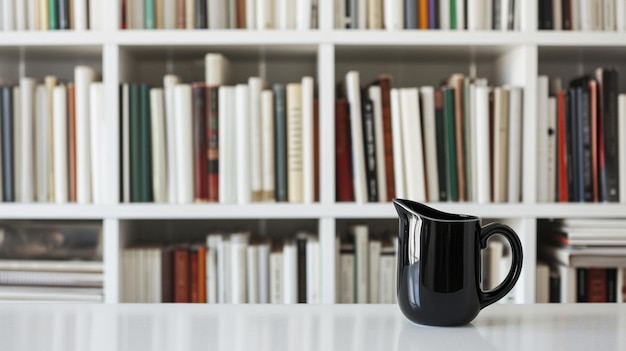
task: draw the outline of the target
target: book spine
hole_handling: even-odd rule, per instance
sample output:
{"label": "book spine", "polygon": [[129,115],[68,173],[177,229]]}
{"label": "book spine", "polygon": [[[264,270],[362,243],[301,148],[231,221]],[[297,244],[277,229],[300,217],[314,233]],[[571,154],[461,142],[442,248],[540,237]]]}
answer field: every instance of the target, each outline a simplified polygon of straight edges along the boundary
{"label": "book spine", "polygon": [[151,127],[152,155],[152,178],[154,202],[161,203],[167,202],[168,195],[167,180],[167,167],[166,150],[165,127],[164,104],[164,92],[162,88],[154,88],[150,90]]}
{"label": "book spine", "polygon": [[391,81],[390,77],[382,77],[378,79],[381,91],[381,100],[383,132],[384,158],[384,163],[386,187],[386,197],[390,200],[395,198],[394,149],[393,151],[391,104],[390,89],[391,91]]}
{"label": "book spine", "polygon": [[618,117],[617,113],[618,93],[618,72],[614,69],[603,69],[603,96],[604,146],[604,155],[606,174],[606,184],[607,194],[606,201],[611,202],[619,202],[619,167],[620,161],[618,153],[618,144],[619,138],[618,133]]}
{"label": "book spine", "polygon": [[593,202],[592,168],[591,127],[590,102],[590,92],[587,86],[581,90],[581,132],[580,130],[581,137],[580,144],[581,142],[581,158],[582,172],[581,177],[583,189],[583,202]]}
{"label": "book spine", "polygon": [[309,236],[307,240],[306,253],[306,279],[307,292],[306,301],[310,304],[317,304],[321,303],[320,296],[320,286],[321,282],[320,277],[320,248],[318,239],[313,236]]}
{"label": "book spine", "polygon": [[420,0],[405,0],[405,29],[418,29],[418,6],[417,2]]}
{"label": "book spine", "polygon": [[346,76],[346,86],[350,115],[350,124],[352,155],[352,166],[353,182],[355,201],[358,203],[365,203],[367,196],[367,191],[365,171],[365,152],[363,146],[363,128],[362,121],[359,73],[355,71],[349,71]]}
{"label": "book spine", "polygon": [[[618,121],[619,149],[618,153],[622,158],[626,157],[626,137],[622,137],[626,134],[626,94],[620,94],[618,104],[618,114],[619,116]],[[619,199],[621,203],[626,203],[626,161],[619,163],[619,184],[620,188]]]}
{"label": "book spine", "polygon": [[176,7],[177,3],[177,0],[163,0],[163,29],[176,29],[177,11]]}
{"label": "book spine", "polygon": [[339,288],[339,303],[355,303],[355,260],[353,248],[352,251],[342,250],[340,257],[340,271],[339,275],[340,279]]}
{"label": "book spine", "polygon": [[269,243],[266,243],[258,245],[258,286],[259,284],[258,292],[258,303],[266,304],[270,302],[270,298],[269,291],[270,283],[269,250]]}
{"label": "book spine", "polygon": [[176,158],[177,162],[176,167],[177,172],[176,176],[177,202],[183,204],[192,202],[194,196],[193,159],[193,151],[192,142],[193,138],[192,129],[192,89],[190,85],[184,84],[176,84],[174,88],[174,120],[176,124],[175,132],[176,148]]}
{"label": "book spine", "polygon": [[230,277],[231,297],[231,303],[238,304],[247,302],[247,265],[246,252],[248,244],[246,234],[232,234],[230,240],[230,246],[231,252],[230,259],[231,279]]}
{"label": "book spine", "polygon": [[557,184],[558,186],[559,202],[568,202],[568,187],[567,161],[566,124],[566,110],[565,112],[566,104],[566,96],[564,91],[559,91],[557,94],[557,138],[558,168],[557,172],[558,176]]}
{"label": "book spine", "polygon": [[195,0],[195,29],[204,29],[208,28],[208,17],[207,19],[208,11],[207,0]]}
{"label": "book spine", "polygon": [[22,202],[33,202],[35,198],[34,194],[35,176],[35,167],[34,169],[35,156],[33,144],[35,116],[35,98],[36,80],[29,78],[20,78],[20,110],[21,114],[20,119],[21,126],[20,131],[22,135],[20,148],[21,150],[21,157],[16,160],[19,164],[21,171],[22,179],[20,193]]}
{"label": "book spine", "polygon": [[181,303],[186,303],[191,302],[190,279],[189,273],[190,269],[190,255],[188,249],[184,248],[179,248],[174,251],[173,259],[174,269],[174,302]]}
{"label": "book spine", "polygon": [[400,30],[404,29],[404,0],[383,0],[384,6],[384,23],[385,29],[390,30]]}
{"label": "book spine", "polygon": [[307,252],[306,248],[307,244],[307,239],[306,234],[300,234],[296,237],[297,263],[297,303],[307,303],[307,260]]}
{"label": "book spine", "polygon": [[561,26],[563,30],[572,30],[572,7],[571,9],[572,4],[572,0],[555,0],[557,1],[561,1],[562,17],[562,24]]}
{"label": "book spine", "polygon": [[194,29],[195,27],[195,4],[196,0],[185,0],[185,29]]}
{"label": "book spine", "polygon": [[140,98],[139,85],[135,84],[130,84],[130,123],[129,127],[130,137],[130,202],[139,202],[141,197],[140,188],[140,165],[141,161],[140,132]]}
{"label": "book spine", "polygon": [[235,1],[219,0],[209,1],[207,9],[208,9],[208,22],[207,24],[209,29],[219,29],[236,28],[236,24],[230,27],[229,22],[236,22],[232,20],[236,14]]}
{"label": "book spine", "polygon": [[105,195],[103,188],[104,184],[102,176],[104,173],[103,164],[105,160],[105,153],[104,142],[105,136],[104,101],[104,87],[102,83],[98,82],[90,84],[90,117],[91,137],[90,135],[91,145],[91,153],[92,197],[94,203],[103,203]]}
{"label": "book spine", "polygon": [[[211,86],[206,88],[206,116],[207,124],[206,129],[207,135],[206,139],[207,161],[207,199],[211,202],[219,202],[219,189],[220,185],[219,170],[219,104],[218,87],[214,86]],[[222,179],[222,181],[226,181],[226,179]]]}
{"label": "book spine", "polygon": [[576,155],[576,126],[577,125],[576,121],[577,101],[576,94],[574,89],[569,89],[568,97],[567,132],[566,136],[567,140],[567,168],[568,190],[568,198],[569,202],[574,202],[579,201],[576,183],[576,177],[575,173],[577,169],[576,165],[578,158]]}
{"label": "book spine", "polygon": [[207,87],[202,83],[195,83],[192,87],[193,113],[193,139],[194,191],[195,195],[194,198],[195,202],[208,201],[208,185],[207,178],[208,174],[207,165],[207,102]]}
{"label": "book spine", "polygon": [[351,228],[351,233],[354,237],[355,249],[355,267],[356,271],[355,278],[355,294],[356,298],[355,303],[368,303],[368,285],[369,245],[369,231],[367,225],[356,225]]}
{"label": "book spine", "polygon": [[57,0],[48,0],[48,29],[51,30],[55,30],[59,29],[58,22],[58,4]]}
{"label": "book spine", "polygon": [[53,118],[54,164],[55,202],[58,203],[65,203],[68,201],[67,152],[67,104],[66,87],[62,85],[54,88],[53,95],[53,107],[54,105]]}
{"label": "book spine", "polygon": [[597,99],[598,93],[596,80],[590,79],[588,83],[589,93],[589,103],[590,107],[589,111],[590,119],[590,128],[591,168],[591,176],[592,198],[592,202],[599,202],[598,171],[598,143],[597,139],[598,133],[598,104]]}
{"label": "book spine", "polygon": [[70,24],[69,1],[71,0],[58,0],[58,29],[62,30],[66,30],[70,29]]}
{"label": "book spine", "polygon": [[502,88],[494,88],[494,125],[493,130],[494,136],[493,147],[494,159],[493,163],[494,175],[493,179],[494,197],[494,202],[507,202],[508,190],[508,153],[507,151],[509,143],[509,95],[508,91]]}
{"label": "book spine", "polygon": [[459,200],[457,175],[456,148],[456,141],[455,134],[456,136],[454,117],[454,88],[443,88],[443,95],[444,101],[443,110],[445,121],[445,140],[447,140],[446,145],[446,158],[448,174],[448,200],[454,202]]}
{"label": "book spine", "polygon": [[622,290],[622,286],[618,285],[618,279],[617,275],[619,270],[614,268],[610,268],[608,269],[602,269],[605,271],[606,283],[606,302],[622,302],[617,299],[618,289]]}
{"label": "book spine", "polygon": [[[24,183],[21,171],[21,159],[23,159],[21,148],[22,144],[21,101],[21,93],[19,85],[12,86],[13,92],[12,96],[13,100],[13,133],[14,153],[13,157],[14,167],[14,184],[15,202],[23,202],[21,195],[22,184]],[[50,123],[52,123],[52,111],[50,111]],[[52,149],[53,145],[49,145],[49,148]]]}
{"label": "book spine", "polygon": [[575,171],[575,190],[577,194],[577,201],[581,202],[585,201],[585,169],[584,142],[584,127],[586,124],[584,121],[584,115],[586,114],[585,107],[588,107],[583,98],[583,89],[580,87],[575,88],[576,99],[575,132],[574,136],[575,148],[575,155],[576,159],[574,173]]}
{"label": "book spine", "polygon": [[15,164],[14,159],[13,126],[14,122],[13,109],[13,86],[4,86],[0,88],[1,96],[1,125],[2,139],[1,137],[2,160],[3,202],[15,202],[15,190],[14,185],[15,181],[14,176],[14,168]]}
{"label": "book spine", "polygon": [[[296,17],[297,15],[296,24],[298,30],[308,30],[312,28],[311,22],[312,18],[311,14],[312,8],[312,0],[298,0],[296,3]],[[381,15],[380,11],[378,15]]]}
{"label": "book spine", "polygon": [[284,243],[283,250],[283,298],[285,304],[293,304],[298,302],[298,281],[297,258],[297,251],[295,243],[289,240]]}
{"label": "book spine", "polygon": [[[447,144],[446,135],[446,122],[444,112],[444,92],[440,89],[436,89],[434,92],[435,120],[436,136],[437,171],[438,181],[438,190],[437,197],[433,197],[430,201],[448,201],[448,177],[446,145]],[[478,140],[479,145],[484,142],[479,139]],[[488,143],[488,137],[484,141]]]}
{"label": "book spine", "polygon": [[155,6],[154,4],[155,10],[155,28],[158,29],[164,29],[164,12],[163,14],[165,0],[155,0]]}
{"label": "book spine", "polygon": [[36,101],[35,108],[35,125],[38,127],[34,129],[35,141],[34,139],[35,149],[35,175],[36,179],[35,181],[36,187],[35,200],[38,202],[46,202],[48,190],[47,187],[47,175],[45,171],[48,167],[47,162],[49,162],[46,151],[48,150],[47,141],[49,134],[49,128],[47,116],[47,103],[47,91],[45,85],[37,85],[35,96]]}
{"label": "book spine", "polygon": [[301,103],[302,129],[301,133],[302,137],[302,172],[303,178],[302,183],[303,203],[314,203],[314,149],[313,131],[314,127],[313,122],[314,88],[314,82],[312,77],[303,77],[301,83],[302,101]]}
{"label": "book spine", "polygon": [[368,88],[368,95],[373,105],[374,124],[375,144],[376,173],[378,200],[380,202],[388,202],[386,187],[387,189],[385,156],[383,131],[382,102],[382,95],[380,86],[376,85],[373,85]]}
{"label": "book spine", "polygon": [[217,256],[216,249],[212,247],[207,249],[206,258],[206,299],[207,303],[212,304],[218,303],[218,295],[217,276],[218,272],[217,265]]}
{"label": "book spine", "polygon": [[88,5],[87,0],[73,0],[74,20],[74,29],[79,30],[88,30],[87,20],[88,21],[87,13],[87,9]]}
{"label": "book spine", "polygon": [[[237,182],[237,204],[243,204],[250,203],[251,199],[250,159],[250,128],[237,128],[237,134],[236,138],[237,142],[236,156]],[[249,126],[249,117],[248,108],[249,110],[248,100],[249,90],[248,85],[242,84],[236,85],[236,125],[241,126]]]}
{"label": "book spine", "polygon": [[426,177],[427,181],[427,197],[428,201],[435,202],[439,200],[439,176],[437,166],[437,138],[435,116],[435,104],[434,89],[431,87],[422,87],[420,90],[422,105],[424,128],[424,132],[425,166],[427,173]]}
{"label": "book spine", "polygon": [[286,91],[287,132],[287,166],[288,170],[287,175],[287,183],[288,189],[287,193],[289,202],[294,203],[299,203],[303,202],[303,188],[302,129],[302,87],[300,83],[287,84]]}
{"label": "book spine", "polygon": [[556,130],[558,110],[557,103],[557,98],[554,96],[550,96],[548,100],[548,119],[547,123],[548,129],[548,136],[546,153],[547,155],[547,176],[546,180],[547,184],[547,190],[546,201],[558,201],[557,188],[556,190],[558,177],[557,170],[557,163],[556,159],[557,153],[557,149]]}
{"label": "book spine", "polygon": [[84,66],[77,66],[74,74],[75,78],[76,120],[76,140],[77,186],[77,203],[87,203],[91,202],[91,190],[92,186],[91,181],[91,157],[90,142],[91,138],[90,131],[90,108],[89,87],[93,80],[94,73],[92,69]]}
{"label": "book spine", "polygon": [[313,182],[314,202],[320,202],[320,140],[319,129],[320,125],[319,120],[319,101],[314,99],[313,108],[313,171]]}
{"label": "book spine", "polygon": [[270,303],[275,304],[280,304],[284,303],[283,292],[284,277],[284,273],[283,252],[273,252],[270,254],[269,263],[270,275],[269,279],[270,283]]}
{"label": "book spine", "polygon": [[401,110],[400,93],[398,89],[391,89],[390,92],[391,119],[393,150],[393,163],[394,175],[395,197],[399,198],[406,197],[404,175],[404,152],[403,147],[404,143],[403,138],[403,134]]}
{"label": "book spine", "polygon": [[263,90],[261,93],[261,125],[263,137],[262,144],[263,153],[262,166],[263,175],[262,178],[263,182],[262,187],[262,201],[275,201],[275,157],[274,142],[275,144],[274,129],[273,92],[270,90]]}
{"label": "book spine", "polygon": [[185,22],[186,16],[185,12],[186,8],[186,0],[176,0],[176,29],[184,29],[186,28],[186,24]]}
{"label": "book spine", "polygon": [[607,295],[608,291],[607,286],[607,273],[608,269],[600,268],[589,268],[588,271],[587,287],[588,295],[588,302],[607,302]]}
{"label": "book spine", "polygon": [[[57,83],[57,77],[53,76],[46,76],[44,80],[47,94],[47,101],[48,103],[46,107],[48,131],[47,144],[47,149],[46,151],[49,162],[47,163],[48,167],[46,170],[48,187],[47,201],[54,201],[54,164],[53,160],[54,158],[53,145],[54,141],[53,134],[53,90]],[[18,131],[20,126],[19,122],[15,121],[14,126],[15,130]],[[21,181],[21,176],[16,173],[16,185]],[[19,202],[19,193],[16,193],[16,198]],[[90,99],[89,92],[89,86],[88,88],[88,97],[86,98]],[[87,167],[92,167],[91,162]],[[91,119],[91,113],[89,117]],[[15,157],[17,158],[17,153]],[[19,187],[15,189],[19,189]]]}
{"label": "book spine", "polygon": [[348,106],[346,100],[337,100],[335,106],[335,149],[336,156],[335,160],[336,172],[336,201],[341,202],[345,202],[354,201],[351,170],[350,143],[350,138],[348,110]]}
{"label": "book spine", "polygon": [[[246,17],[247,11],[246,4],[246,0],[236,0],[236,24],[234,25],[232,24],[229,26],[230,28],[245,29],[247,28]],[[233,13],[232,12],[233,8],[231,7],[229,12]],[[230,1],[230,5],[231,4],[235,3],[232,1]]]}
{"label": "book spine", "polygon": [[[457,178],[458,193],[459,201],[466,201],[467,199],[464,150],[466,146],[465,143],[464,132],[465,128],[464,124],[464,93],[462,76],[458,75],[454,75],[450,80],[451,85],[454,89],[455,127],[456,146]],[[458,21],[459,29],[462,29]],[[457,1],[457,6],[461,1]]]}
{"label": "book spine", "polygon": [[218,125],[218,142],[219,146],[218,155],[218,179],[223,179],[219,184],[219,201],[222,203],[236,203],[235,160],[235,150],[236,148],[234,120],[235,114],[235,87],[221,86],[218,92],[218,111],[219,118]]}
{"label": "book spine", "polygon": [[285,86],[277,84],[273,88],[275,101],[274,102],[275,120],[274,124],[275,130],[275,182],[276,202],[284,202],[288,201],[287,182],[287,130],[286,107],[286,95]]}
{"label": "book spine", "polygon": [[174,251],[170,248],[163,248],[161,251],[161,302],[166,303],[174,302],[174,295],[173,284],[174,280],[173,263]]}
{"label": "book spine", "polygon": [[[245,0],[245,24],[246,24],[245,28],[252,29],[256,28],[256,12],[257,14],[256,5],[256,0]],[[288,5],[292,2],[286,2],[281,4],[280,1],[277,9],[285,9],[282,11],[287,11]],[[280,13],[278,16],[279,26],[280,24]],[[283,14],[285,22],[287,20],[286,15]],[[284,27],[280,27],[280,29],[288,29],[286,26]]]}
{"label": "book spine", "polygon": [[152,159],[151,144],[152,146],[151,135],[150,96],[150,87],[146,84],[141,84],[139,89],[140,95],[140,156],[140,202],[152,202],[153,198],[152,187],[153,189],[152,178]]}
{"label": "book spine", "polygon": [[576,268],[576,302],[588,302],[588,291],[587,286],[588,282],[588,270],[585,268]]}
{"label": "book spine", "polygon": [[419,7],[418,12],[419,19],[418,24],[418,28],[423,30],[425,29],[429,29],[429,17],[428,4],[429,0],[418,0],[419,3],[418,6]]}
{"label": "book spine", "polygon": [[[476,89],[476,139],[477,146],[476,151],[477,186],[476,193],[478,203],[488,203],[491,199],[491,169],[490,158],[491,152],[489,138],[490,133],[489,120],[489,88],[478,86]],[[443,134],[437,134],[438,136]]]}
{"label": "book spine", "polygon": [[616,1],[615,6],[615,14],[616,18],[615,19],[616,29],[618,32],[622,32],[626,31],[626,2],[622,1]]}
{"label": "book spine", "polygon": [[194,247],[189,250],[189,270],[188,274],[189,284],[189,302],[194,303],[198,303],[199,301],[198,287],[199,283],[198,278],[198,253],[197,248]]}
{"label": "book spine", "polygon": [[147,29],[156,29],[156,17],[155,4],[155,0],[143,0],[144,4],[144,28]]}
{"label": "book spine", "polygon": [[381,241],[370,241],[369,246],[369,265],[368,270],[369,278],[369,290],[368,303],[378,303],[380,300],[380,281],[379,283],[380,275],[380,261]]}
{"label": "book spine", "polygon": [[[177,195],[177,178],[178,162],[176,159],[176,145],[177,145],[175,128],[176,124],[175,118],[176,114],[174,95],[175,85],[179,83],[179,78],[174,75],[166,75],[163,82],[164,88],[165,117],[166,129],[167,162],[168,201],[175,204]],[[167,2],[173,2],[171,0]]]}
{"label": "book spine", "polygon": [[251,155],[250,159],[251,175],[251,181],[252,201],[255,202],[261,201],[263,179],[262,168],[263,151],[262,147],[263,143],[263,138],[261,126],[261,98],[262,82],[260,77],[250,77],[248,81],[249,88],[248,99],[249,97],[250,131],[250,144]]}
{"label": "book spine", "polygon": [[257,266],[259,259],[258,245],[252,245],[247,247],[246,254],[246,262],[247,266],[246,270],[247,278],[247,303],[255,304],[259,302],[259,281],[258,268]]}
{"label": "book spine", "polygon": [[[509,113],[508,111],[509,122],[508,126],[509,130],[508,147],[509,151],[508,160],[508,202],[521,202],[521,196],[522,149],[522,93],[522,89],[518,87],[514,87],[509,90]],[[546,148],[549,155],[548,164],[550,169],[554,170],[554,146]],[[554,197],[554,172],[549,172],[546,181],[551,183],[552,196],[549,196],[549,201],[553,201]],[[554,115],[550,115],[548,128],[553,136],[554,124],[553,126]],[[553,142],[548,145],[555,145]],[[554,140],[554,137],[550,137]]]}
{"label": "book spine", "polygon": [[376,153],[376,141],[374,127],[374,117],[373,104],[371,99],[367,98],[364,91],[362,94],[362,99],[363,137],[364,147],[365,153],[366,175],[368,202],[378,202],[378,183],[377,176]]}

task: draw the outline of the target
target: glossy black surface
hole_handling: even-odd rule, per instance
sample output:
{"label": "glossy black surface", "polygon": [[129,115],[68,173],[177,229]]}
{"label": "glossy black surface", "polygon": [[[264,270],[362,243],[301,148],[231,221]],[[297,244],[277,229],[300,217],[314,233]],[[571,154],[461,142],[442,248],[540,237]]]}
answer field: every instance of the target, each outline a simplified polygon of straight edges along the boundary
{"label": "glossy black surface", "polygon": [[[399,307],[408,319],[419,324],[442,326],[454,326],[467,324],[475,318],[481,309],[503,297],[512,289],[520,275],[522,258],[521,244],[518,237],[509,227],[499,224],[491,224],[481,229],[480,219],[476,217],[444,213],[412,201],[396,199],[394,205],[400,217],[398,251],[398,271],[397,294]],[[488,237],[497,233],[503,235],[511,244],[513,255],[512,268],[504,282],[494,290],[483,292],[479,286],[480,266],[480,249],[485,247]]]}

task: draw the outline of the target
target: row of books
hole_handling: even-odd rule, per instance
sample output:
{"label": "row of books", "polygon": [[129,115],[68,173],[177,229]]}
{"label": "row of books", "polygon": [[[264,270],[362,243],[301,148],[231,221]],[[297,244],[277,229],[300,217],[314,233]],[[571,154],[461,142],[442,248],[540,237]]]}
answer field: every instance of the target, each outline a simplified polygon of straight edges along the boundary
{"label": "row of books", "polygon": [[97,30],[101,30],[103,21],[103,6],[106,0],[4,0],[0,2],[0,31],[28,31],[55,30],[84,30],[88,29]]}
{"label": "row of books", "polygon": [[360,29],[378,29],[399,30],[406,29],[479,30],[520,30],[522,0],[379,0],[335,0],[335,28]]}
{"label": "row of books", "polygon": [[227,86],[224,74],[226,59],[220,54],[208,54],[207,59],[207,75],[204,83],[182,84],[177,76],[167,75],[164,79],[164,88],[150,88],[144,84],[123,84],[121,91],[121,202],[153,202],[187,203],[196,202],[245,203],[264,201],[311,203],[318,199],[317,162],[317,106],[314,102],[314,80],[306,76],[299,82],[284,85],[278,84],[267,90],[261,77],[251,77],[246,84]]}
{"label": "row of books", "polygon": [[125,249],[122,253],[122,280],[121,301],[150,303],[163,302],[219,303],[271,303],[275,304],[308,303],[320,303],[320,246],[316,236],[301,232],[296,235],[294,239],[278,239],[271,242],[252,237],[246,231],[227,235],[213,234],[207,236],[206,244],[190,245],[177,245],[160,248],[148,247],[140,247]]}
{"label": "row of books", "polygon": [[538,28],[546,30],[571,30],[594,31],[626,31],[626,3],[622,0],[538,0]]}
{"label": "row of books", "polygon": [[102,302],[103,291],[102,236],[101,224],[92,222],[73,222],[57,221],[53,222],[3,221],[0,225],[0,301],[23,301],[27,300],[46,301]]}
{"label": "row of books", "polygon": [[102,203],[105,196],[102,189],[104,169],[105,136],[104,95],[102,82],[95,82],[96,74],[94,70],[85,66],[75,67],[73,83],[48,75],[41,84],[35,78],[21,78],[18,85],[4,85],[0,89],[0,199],[5,202],[55,202]]}
{"label": "row of books", "polygon": [[518,87],[489,87],[486,79],[466,77],[461,74],[455,74],[446,79],[442,87],[391,88],[391,76],[384,75],[361,90],[358,71],[351,71],[345,76],[345,98],[336,102],[336,167],[337,201],[384,202],[396,197],[407,198],[419,201],[517,202],[521,200],[522,115],[523,91]]}
{"label": "row of books", "polygon": [[586,302],[624,302],[626,286],[624,280],[626,272],[626,238],[624,231],[626,220],[617,220],[567,219],[559,222],[546,224],[540,229],[538,256],[541,262],[537,266],[537,302],[559,302],[563,303]]}
{"label": "row of books", "polygon": [[626,141],[622,130],[626,129],[626,95],[619,95],[618,72],[612,68],[598,68],[595,75],[587,75],[572,80],[568,87],[562,87],[560,78],[538,77],[538,129],[543,132],[538,134],[538,202],[613,202],[626,201],[626,173],[626,163],[623,159],[626,148]]}
{"label": "row of books", "polygon": [[121,12],[121,29],[248,29],[260,30],[275,29],[287,30],[291,29],[306,30],[317,28],[318,8],[318,0],[121,0],[120,6]]}

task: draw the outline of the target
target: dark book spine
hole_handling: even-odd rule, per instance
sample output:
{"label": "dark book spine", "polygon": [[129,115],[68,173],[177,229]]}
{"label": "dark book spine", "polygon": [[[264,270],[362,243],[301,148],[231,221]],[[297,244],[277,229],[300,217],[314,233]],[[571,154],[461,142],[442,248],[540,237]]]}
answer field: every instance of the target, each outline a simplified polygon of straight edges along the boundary
{"label": "dark book spine", "polygon": [[354,201],[354,196],[352,182],[352,172],[350,126],[348,104],[346,100],[341,99],[336,101],[335,106],[335,147],[336,165],[335,169],[336,173],[336,201],[341,202],[347,202]]}
{"label": "dark book spine", "polygon": [[619,167],[620,157],[618,153],[618,113],[617,109],[618,91],[618,72],[614,69],[603,69],[603,100],[604,122],[604,157],[606,173],[606,185],[607,197],[604,199],[609,202],[619,202]]}
{"label": "dark book spine", "polygon": [[418,3],[417,5],[418,0],[405,0],[405,29],[418,29]]}
{"label": "dark book spine", "polygon": [[568,190],[568,202],[574,202],[578,201],[575,178],[575,174],[577,158],[575,154],[575,141],[576,129],[575,131],[576,98],[574,89],[569,89],[568,93],[568,97],[567,130],[567,168]]}
{"label": "dark book spine", "polygon": [[151,124],[150,101],[150,87],[146,84],[140,84],[140,102],[141,106],[140,121],[140,145],[141,151],[140,176],[141,202],[149,202],[153,201],[152,172]]}
{"label": "dark book spine", "polygon": [[128,15],[128,0],[121,0],[120,7],[120,29],[128,29],[127,17]]}
{"label": "dark book spine", "polygon": [[393,138],[392,133],[391,110],[390,94],[391,86],[391,79],[388,77],[382,77],[379,79],[379,83],[381,90],[381,102],[382,108],[384,148],[385,158],[386,185],[387,195],[387,200],[389,201],[395,197],[395,179],[393,151]]}
{"label": "dark book spine", "polygon": [[246,0],[235,0],[237,1],[237,5],[236,7],[237,11],[236,18],[237,19],[236,28],[241,29],[245,29],[247,28],[246,21]]}
{"label": "dark book spine", "polygon": [[198,250],[194,248],[190,250],[189,255],[189,295],[191,303],[198,303],[199,301],[198,287],[199,283],[198,278]]}
{"label": "dark book spine", "polygon": [[580,134],[582,138],[581,139],[582,176],[583,196],[583,202],[593,202],[592,167],[591,142],[591,126],[590,103],[590,93],[588,87],[583,87],[581,90],[581,130]]}
{"label": "dark book spine", "polygon": [[58,0],[48,0],[48,29],[51,30],[55,30],[59,29],[58,16]]}
{"label": "dark book spine", "polygon": [[219,87],[207,87],[207,115],[208,119],[207,126],[208,161],[208,201],[213,202],[219,202],[219,127],[219,112],[218,97]]}
{"label": "dark book spine", "polygon": [[190,302],[190,269],[189,252],[187,248],[177,248],[174,252],[174,302],[182,303],[186,303]]}
{"label": "dark book spine", "polygon": [[[553,5],[552,0],[541,0],[539,6],[539,29],[548,30],[553,30]],[[508,1],[504,0],[502,1]]]}
{"label": "dark book spine", "polygon": [[193,122],[193,143],[194,177],[194,197],[196,201],[205,201],[208,199],[207,164],[207,113],[206,99],[207,98],[206,87],[203,83],[194,83],[192,86],[192,100],[193,108],[192,112]]}
{"label": "dark book spine", "polygon": [[[572,0],[562,0],[562,29],[565,30],[572,30]],[[560,1],[558,0],[553,0],[556,1]]]}
{"label": "dark book spine", "polygon": [[274,96],[274,106],[275,122],[274,126],[275,130],[275,180],[276,202],[288,202],[287,177],[287,146],[286,123],[286,94],[284,85],[277,84],[273,86]]}
{"label": "dark book spine", "polygon": [[207,13],[207,0],[195,0],[195,27],[198,29],[204,29],[208,28]]}
{"label": "dark book spine", "polygon": [[173,259],[174,251],[170,248],[163,248],[161,252],[161,282],[162,302],[167,303],[174,302],[174,295],[173,284],[174,280],[173,267]]}
{"label": "dark book spine", "polygon": [[376,152],[376,143],[374,127],[374,117],[373,104],[372,100],[366,97],[367,95],[365,90],[361,94],[363,116],[362,114],[364,150],[365,152],[366,176],[368,196],[368,202],[378,202],[378,184],[377,175]]}
{"label": "dark book spine", "polygon": [[[123,140],[122,136],[125,132],[123,128],[124,126],[123,120],[124,110],[125,107],[123,102],[124,100],[124,84],[120,84],[119,89],[119,116],[118,120],[119,126],[119,144],[118,148],[119,166],[118,172],[119,186],[119,202],[122,203],[124,202],[124,183],[123,179],[124,169],[124,162],[123,164],[124,156]],[[69,88],[68,90],[68,97],[69,95]],[[70,195],[72,190],[70,188]],[[72,140],[69,137],[68,140]],[[69,124],[71,127],[71,122]]]}
{"label": "dark book spine", "polygon": [[[513,30],[515,26],[515,1],[523,1],[521,0],[507,0],[509,1],[507,25],[508,25],[507,29],[509,30]],[[467,1],[465,6],[466,12],[466,17],[467,15]],[[467,16],[466,19],[465,23],[467,23]],[[552,0],[555,1],[561,1],[559,0]]]}
{"label": "dark book spine", "polygon": [[70,29],[70,21],[69,4],[69,0],[58,0],[58,29],[62,30],[66,30]]}
{"label": "dark book spine", "polygon": [[617,275],[619,271],[615,268],[605,269],[606,281],[606,302],[617,302],[617,294],[618,290],[623,288],[617,285],[618,280]]}
{"label": "dark book spine", "polygon": [[552,303],[559,303],[560,301],[560,279],[559,275],[557,271],[551,268],[550,270],[549,287],[549,302]]}
{"label": "dark book spine", "polygon": [[155,29],[156,27],[156,21],[155,4],[155,0],[144,0],[144,25],[145,29]]}
{"label": "dark book spine", "polygon": [[[499,3],[503,0],[494,0],[492,6],[492,30],[496,30],[500,29],[501,22],[500,18],[501,14],[501,3]],[[541,7],[540,5],[538,9],[539,13],[539,22],[541,25],[541,21],[542,11]]]}
{"label": "dark book spine", "polygon": [[442,90],[437,89],[435,92],[435,115],[437,159],[439,192],[439,202],[448,201],[448,172],[446,158],[446,123],[444,113],[444,99]]}
{"label": "dark book spine", "polygon": [[576,268],[576,302],[588,302],[587,276],[587,268]]}
{"label": "dark book spine", "polygon": [[435,29],[439,28],[439,16],[438,5],[439,1],[435,0],[428,0],[428,29]]}
{"label": "dark book spine", "polygon": [[454,98],[455,92],[453,88],[443,88],[444,104],[443,110],[445,119],[446,160],[448,167],[448,199],[451,201],[459,201],[457,174],[456,135],[455,124],[455,105]]}
{"label": "dark book spine", "polygon": [[601,268],[588,268],[588,279],[587,283],[588,295],[588,302],[599,302],[597,303],[607,302],[607,269]]}
{"label": "dark book spine", "polygon": [[578,87],[575,90],[576,101],[575,128],[574,140],[575,144],[575,155],[576,159],[575,166],[575,185],[576,197],[578,202],[583,202],[585,197],[584,192],[584,173],[583,136],[583,95],[582,88]]}
{"label": "dark book spine", "polygon": [[15,202],[15,184],[14,173],[15,169],[14,150],[14,128],[13,123],[14,119],[13,86],[5,86],[0,88],[1,94],[0,104],[2,109],[1,114],[1,129],[2,165],[2,174],[3,202]]}
{"label": "dark book spine", "polygon": [[307,303],[307,272],[306,263],[307,259],[306,252],[307,239],[305,235],[300,235],[296,238],[297,258],[297,281],[298,303]]}
{"label": "dark book spine", "polygon": [[142,159],[141,150],[140,114],[141,107],[140,102],[140,89],[138,84],[130,84],[130,168],[131,188],[130,190],[131,202],[137,202],[141,201],[141,183],[140,172]]}

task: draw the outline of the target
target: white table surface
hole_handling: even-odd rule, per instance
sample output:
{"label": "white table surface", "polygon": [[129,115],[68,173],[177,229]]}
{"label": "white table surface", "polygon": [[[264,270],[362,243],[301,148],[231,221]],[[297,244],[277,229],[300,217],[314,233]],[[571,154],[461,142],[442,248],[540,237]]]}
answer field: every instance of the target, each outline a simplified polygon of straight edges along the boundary
{"label": "white table surface", "polygon": [[139,351],[148,350],[265,351],[298,350],[306,351],[347,350],[351,351],[382,350],[589,350],[595,351],[626,350],[626,305],[606,304],[551,305],[496,305],[488,307],[469,326],[453,328],[424,327],[410,324],[395,305],[224,305],[182,305],[170,304],[144,305],[0,304],[0,350],[50,350],[61,351],[120,350]]}

